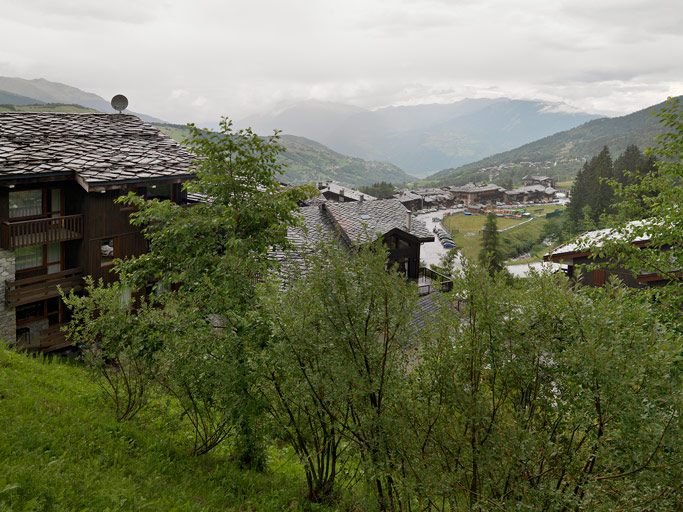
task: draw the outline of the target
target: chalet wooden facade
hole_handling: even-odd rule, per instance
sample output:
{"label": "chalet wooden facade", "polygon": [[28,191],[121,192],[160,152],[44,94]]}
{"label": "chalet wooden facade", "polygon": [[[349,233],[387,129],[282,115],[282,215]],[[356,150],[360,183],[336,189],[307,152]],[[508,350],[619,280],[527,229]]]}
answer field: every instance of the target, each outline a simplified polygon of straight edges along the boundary
{"label": "chalet wooden facade", "polygon": [[[618,236],[610,229],[603,229],[585,233],[573,242],[561,246],[544,256],[544,261],[558,263],[566,265],[566,272],[569,277],[587,286],[604,286],[611,276],[615,276],[628,286],[636,288],[643,288],[661,285],[667,283],[667,277],[658,274],[646,273],[635,275],[624,268],[616,268],[609,260],[594,257],[594,248],[600,246],[603,240]],[[645,247],[649,245],[650,241],[648,237],[636,237],[629,242],[637,247]],[[639,224],[644,221],[634,221],[630,224]]]}
{"label": "chalet wooden facade", "polygon": [[83,277],[89,275],[107,282],[117,278],[112,271],[114,259],[141,254],[147,250],[146,240],[129,222],[130,209],[115,202],[116,198],[131,191],[150,197],[168,198],[182,204],[187,200],[180,184],[191,177],[191,156],[177,144],[134,116],[114,114],[1,113],[0,121],[0,287],[4,296],[0,310],[0,338],[9,343],[35,350],[56,350],[67,346],[60,328],[68,318],[68,313],[59,296],[59,290],[80,290],[83,285]]}

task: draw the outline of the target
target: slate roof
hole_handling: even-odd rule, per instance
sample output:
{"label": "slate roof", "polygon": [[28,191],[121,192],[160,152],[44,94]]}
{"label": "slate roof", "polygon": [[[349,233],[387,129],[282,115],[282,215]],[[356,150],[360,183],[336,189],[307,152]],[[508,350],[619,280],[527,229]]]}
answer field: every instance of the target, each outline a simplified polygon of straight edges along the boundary
{"label": "slate roof", "polygon": [[534,185],[523,186],[519,188],[507,191],[506,192],[507,195],[515,195],[531,193],[535,192],[544,193],[549,195],[553,195],[557,192],[554,188],[550,187],[546,187],[543,185],[538,184]]}
{"label": "slate roof", "polygon": [[504,188],[494,184],[481,185],[477,185],[473,183],[469,183],[462,186],[454,186],[450,187],[451,192],[466,193],[471,193],[493,191],[504,191]]}
{"label": "slate roof", "polygon": [[333,181],[319,183],[318,187],[321,193],[328,191],[337,195],[342,195],[346,198],[355,201],[365,200],[366,201],[371,201],[376,199],[375,197],[343,185]]}
{"label": "slate roof", "polygon": [[563,245],[556,248],[551,252],[545,255],[544,259],[554,261],[561,260],[563,256],[568,256],[579,253],[589,253],[595,248],[599,248],[605,240],[617,240],[630,239],[631,243],[647,242],[651,238],[648,236],[635,235],[630,235],[629,231],[638,229],[649,224],[652,221],[644,220],[638,220],[627,223],[623,230],[618,230],[610,228],[587,232],[580,236],[572,242]]}
{"label": "slate roof", "polygon": [[133,182],[190,177],[191,155],[176,142],[134,115],[90,113],[11,113],[0,113],[0,180],[45,175],[61,175],[73,177],[87,189],[93,186],[104,186],[122,182]]}
{"label": "slate roof", "polygon": [[387,199],[367,202],[363,201],[343,203],[327,202],[317,205],[300,207],[302,225],[288,228],[287,238],[292,247],[285,250],[273,249],[270,253],[271,257],[290,269],[295,268],[297,272],[305,273],[304,255],[316,249],[318,245],[324,242],[337,241],[348,247],[373,241],[394,229],[400,229],[415,236],[421,241],[434,241],[434,236],[423,223],[414,219],[411,222],[411,231],[406,227],[408,211],[397,199]]}
{"label": "slate roof", "polygon": [[421,241],[434,241],[434,236],[422,222],[412,219],[410,230],[408,226],[408,220],[409,210],[396,199],[383,199],[385,200],[363,201],[348,203],[327,203],[322,206],[329,214],[334,223],[338,226],[346,241],[351,244],[365,243],[373,241],[379,237],[395,229],[399,229],[413,235]]}

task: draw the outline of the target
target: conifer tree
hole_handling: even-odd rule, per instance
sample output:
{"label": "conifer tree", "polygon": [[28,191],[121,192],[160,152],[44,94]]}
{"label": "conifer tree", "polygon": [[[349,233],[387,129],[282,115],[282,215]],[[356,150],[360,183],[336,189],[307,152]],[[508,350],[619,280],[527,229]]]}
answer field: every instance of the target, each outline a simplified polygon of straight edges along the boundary
{"label": "conifer tree", "polygon": [[479,261],[488,271],[490,275],[494,275],[503,269],[503,257],[499,245],[496,217],[494,213],[489,213],[487,217],[485,225],[482,231],[482,246],[479,255]]}

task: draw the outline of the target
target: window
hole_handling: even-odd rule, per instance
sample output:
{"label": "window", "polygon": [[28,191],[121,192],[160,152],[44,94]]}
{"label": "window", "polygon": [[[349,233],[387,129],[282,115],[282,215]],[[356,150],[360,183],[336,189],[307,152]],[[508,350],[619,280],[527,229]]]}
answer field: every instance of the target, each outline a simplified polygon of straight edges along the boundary
{"label": "window", "polygon": [[61,215],[61,189],[50,189],[50,211],[52,217]]}
{"label": "window", "polygon": [[102,240],[100,246],[101,261],[101,266],[107,266],[113,264],[115,257],[115,249],[114,238]]}
{"label": "window", "polygon": [[42,246],[31,246],[29,247],[16,248],[15,253],[15,259],[16,271],[18,271],[43,266],[43,250]]}
{"label": "window", "polygon": [[61,271],[61,243],[52,243],[47,245],[47,274],[56,273]]}
{"label": "window", "polygon": [[9,218],[16,218],[42,215],[43,211],[43,193],[42,189],[34,190],[10,191],[9,196]]}

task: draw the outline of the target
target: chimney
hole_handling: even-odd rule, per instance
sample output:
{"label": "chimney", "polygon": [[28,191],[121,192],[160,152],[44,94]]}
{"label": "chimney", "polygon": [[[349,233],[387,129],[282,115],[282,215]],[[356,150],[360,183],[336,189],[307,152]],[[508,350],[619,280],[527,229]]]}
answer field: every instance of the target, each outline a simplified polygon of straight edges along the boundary
{"label": "chimney", "polygon": [[365,199],[364,194],[360,194],[360,202],[363,202]]}
{"label": "chimney", "polygon": [[410,232],[412,228],[412,213],[411,211],[407,211],[407,226],[408,232]]}

